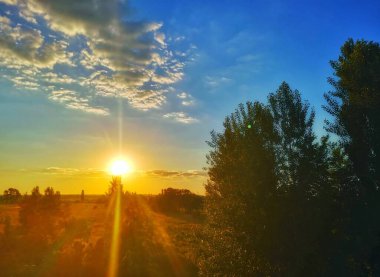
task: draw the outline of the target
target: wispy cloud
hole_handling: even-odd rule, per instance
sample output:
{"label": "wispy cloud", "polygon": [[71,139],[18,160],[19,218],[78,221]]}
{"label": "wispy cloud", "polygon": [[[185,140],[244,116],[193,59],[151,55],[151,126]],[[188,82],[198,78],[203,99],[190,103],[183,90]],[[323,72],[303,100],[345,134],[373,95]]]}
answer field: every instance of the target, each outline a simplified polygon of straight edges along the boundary
{"label": "wispy cloud", "polygon": [[92,176],[104,175],[106,172],[103,170],[89,168],[87,169],[68,168],[56,167],[49,167],[47,168],[38,169],[34,170],[30,170],[33,172],[45,174],[64,175],[75,176],[79,175],[81,176],[85,175]]}
{"label": "wispy cloud", "polygon": [[168,113],[162,116],[165,118],[170,119],[171,119],[178,122],[186,124],[189,124],[199,122],[199,120],[195,118],[190,116],[187,114],[183,112],[170,112],[172,113]]}
{"label": "wispy cloud", "polygon": [[53,0],[49,1],[29,0],[0,0],[5,9],[0,15],[0,66],[3,78],[7,78],[20,88],[40,91],[48,95],[51,100],[57,101],[71,108],[104,115],[108,114],[107,108],[94,105],[93,99],[119,96],[127,99],[133,107],[144,110],[161,107],[166,101],[166,95],[169,87],[183,78],[183,70],[189,54],[172,50],[164,34],[161,30],[163,24],[159,22],[133,21],[124,16],[130,12],[126,1],[112,0],[106,1],[78,0]]}
{"label": "wispy cloud", "polygon": [[149,171],[146,171],[145,174],[149,176],[165,177],[169,178],[174,177],[203,177],[207,176],[207,173],[204,171],[197,170],[179,171],[158,170],[157,170],[153,170]]}
{"label": "wispy cloud", "polygon": [[195,100],[193,96],[185,92],[180,92],[182,93],[177,94],[177,96],[180,100],[181,98],[181,104],[184,106],[193,106],[195,104]]}
{"label": "wispy cloud", "polygon": [[108,115],[109,113],[108,109],[103,108],[90,106],[88,103],[88,99],[80,96],[74,91],[66,90],[59,90],[57,91],[52,91],[51,95],[48,97],[51,99],[65,104],[68,108],[85,111],[86,112],[93,113],[101,115]]}
{"label": "wispy cloud", "polygon": [[232,80],[232,79],[222,76],[206,76],[204,80],[205,80],[206,85],[211,88],[216,88],[220,86],[224,85],[231,82]]}

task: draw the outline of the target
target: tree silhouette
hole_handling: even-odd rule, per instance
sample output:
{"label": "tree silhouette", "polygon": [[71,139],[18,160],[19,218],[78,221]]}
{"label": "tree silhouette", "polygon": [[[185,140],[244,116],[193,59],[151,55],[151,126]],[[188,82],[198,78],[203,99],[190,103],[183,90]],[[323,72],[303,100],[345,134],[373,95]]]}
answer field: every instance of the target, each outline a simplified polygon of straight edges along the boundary
{"label": "tree silhouette", "polygon": [[347,157],[346,163],[346,174],[337,178],[341,188],[339,201],[341,205],[341,222],[345,223],[339,225],[339,230],[346,235],[340,241],[340,247],[346,249],[342,256],[344,266],[348,267],[352,276],[363,274],[370,276],[375,276],[375,270],[379,275],[380,260],[368,258],[379,256],[380,221],[378,215],[380,208],[380,112],[380,47],[378,43],[361,40],[357,41],[350,39],[342,46],[340,55],[337,61],[331,61],[331,65],[334,70],[334,77],[328,80],[335,89],[324,95],[328,104],[324,107],[333,117],[333,121],[326,121],[326,129],[339,137],[339,143],[343,150],[342,156]]}
{"label": "tree silhouette", "polygon": [[4,201],[9,203],[10,202],[15,202],[21,199],[21,195],[19,191],[15,188],[10,188],[6,190],[5,189],[3,195],[3,199]]}
{"label": "tree silhouette", "polygon": [[[241,104],[236,111],[225,119],[223,133],[212,132],[209,144],[212,149],[207,157],[209,166],[208,170],[209,180],[206,186],[206,197],[207,231],[204,248],[203,260],[200,265],[202,273],[206,275],[241,275],[270,274],[276,270],[268,261],[266,254],[270,246],[264,237],[273,227],[277,202],[275,198],[277,182],[275,172],[275,152],[274,143],[277,139],[270,110],[265,106],[257,102],[253,103],[248,102],[245,106]],[[261,243],[261,248],[256,247]]]}
{"label": "tree silhouette", "polygon": [[277,179],[277,200],[280,206],[277,216],[277,228],[273,234],[278,244],[277,251],[271,250],[271,262],[279,266],[282,271],[292,276],[312,275],[317,276],[323,275],[324,258],[321,254],[326,250],[320,248],[322,242],[320,238],[327,220],[331,198],[327,158],[328,160],[328,149],[327,138],[322,138],[318,144],[313,128],[315,114],[307,102],[303,101],[299,92],[291,89],[287,83],[283,82],[275,93],[269,94],[268,99],[269,107],[272,117],[277,138],[274,144],[276,162],[275,166]]}
{"label": "tree silhouette", "polygon": [[291,90],[288,84],[282,83],[277,91],[269,95],[267,105],[248,102],[245,106],[241,104],[236,111],[225,119],[223,133],[212,132],[210,145],[212,149],[208,156],[208,165],[209,180],[206,186],[206,211],[207,217],[206,240],[203,257],[200,264],[202,272],[207,275],[222,274],[232,275],[309,276],[322,276],[327,270],[322,247],[328,243],[328,239],[323,239],[328,232],[326,227],[331,220],[327,213],[331,201],[328,162],[329,156],[327,138],[318,143],[313,130],[314,113],[306,102],[302,101],[300,94],[297,90]]}
{"label": "tree silhouette", "polygon": [[119,176],[113,176],[110,182],[110,183],[107,193],[106,191],[106,196],[111,196],[115,195],[115,194],[120,188],[120,192],[123,193],[123,186],[121,182],[121,177]]}

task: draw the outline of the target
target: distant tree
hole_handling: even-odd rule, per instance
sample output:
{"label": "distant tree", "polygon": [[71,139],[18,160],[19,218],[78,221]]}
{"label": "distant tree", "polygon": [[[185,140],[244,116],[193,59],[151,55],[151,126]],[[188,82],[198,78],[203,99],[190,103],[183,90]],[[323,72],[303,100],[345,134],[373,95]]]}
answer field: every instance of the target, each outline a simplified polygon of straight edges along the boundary
{"label": "distant tree", "polygon": [[82,188],[81,195],[81,202],[84,202],[85,194],[84,195],[84,191]]}
{"label": "distant tree", "polygon": [[7,202],[13,202],[17,201],[21,198],[21,194],[20,193],[17,189],[13,188],[8,188],[10,189],[4,190],[3,196],[3,200]]}
{"label": "distant tree", "polygon": [[379,257],[380,222],[379,218],[380,204],[380,99],[380,47],[378,43],[361,40],[355,41],[349,39],[341,48],[341,53],[337,61],[331,61],[331,65],[334,71],[334,77],[328,80],[335,89],[325,94],[327,104],[324,109],[333,116],[333,121],[326,121],[326,129],[338,136],[341,150],[336,150],[335,157],[339,167],[335,172],[334,178],[340,189],[337,202],[340,203],[340,214],[337,218],[337,225],[336,232],[341,234],[337,248],[346,249],[340,253],[341,267],[348,267],[349,276],[358,276],[362,275],[373,276],[380,274],[380,258],[375,259],[370,257]]}
{"label": "distant tree", "polygon": [[41,197],[41,192],[40,194],[39,186],[37,186],[33,188],[31,194],[32,198],[36,198],[36,199]]}
{"label": "distant tree", "polygon": [[196,214],[197,212],[199,213],[202,208],[203,201],[203,197],[195,194],[190,191],[186,189],[181,189],[167,188],[162,190],[161,194],[156,197],[156,208],[163,212],[184,212]]}
{"label": "distant tree", "polygon": [[106,196],[113,196],[120,188],[120,192],[123,193],[123,186],[121,182],[121,177],[117,176],[114,176],[110,182],[110,183],[107,193],[106,191]]}

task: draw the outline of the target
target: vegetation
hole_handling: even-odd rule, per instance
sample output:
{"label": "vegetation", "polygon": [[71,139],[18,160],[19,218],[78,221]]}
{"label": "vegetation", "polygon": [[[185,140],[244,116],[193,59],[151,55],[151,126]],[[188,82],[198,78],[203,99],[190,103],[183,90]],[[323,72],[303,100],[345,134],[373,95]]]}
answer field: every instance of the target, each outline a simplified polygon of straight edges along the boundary
{"label": "vegetation", "polygon": [[[167,210],[168,213],[175,212],[175,216],[169,217],[163,214],[154,212],[152,208],[160,208],[160,196],[142,196],[121,191],[120,179],[114,178],[111,182],[109,190],[105,199],[100,196],[96,199],[79,201],[63,200],[59,193],[49,186],[42,194],[38,186],[33,189],[30,195],[24,195],[18,202],[0,206],[0,250],[0,260],[1,276],[106,276],[109,268],[112,239],[112,234],[115,227],[114,220],[114,214],[118,211],[115,207],[115,200],[118,189],[121,194],[120,217],[120,239],[118,243],[120,247],[117,262],[119,276],[192,276],[197,275],[196,256],[195,257],[196,234],[200,228],[199,220],[195,219],[187,197],[196,197],[190,191],[184,190],[167,189],[169,199],[181,195],[186,197],[177,199],[178,207],[186,207],[186,210]],[[199,210],[199,205],[193,208]],[[18,213],[12,213],[16,208]],[[196,199],[203,199],[200,195]]]}
{"label": "vegetation", "polygon": [[183,213],[192,214],[196,216],[201,216],[201,212],[203,207],[203,197],[192,193],[186,189],[178,189],[168,188],[162,190],[162,193],[151,199],[150,204],[154,210],[165,213],[173,214],[174,213]]}
{"label": "vegetation", "polygon": [[1,200],[6,203],[12,203],[16,202],[21,199],[21,195],[19,191],[20,190],[18,190],[14,188],[10,188],[6,190],[5,190],[3,194],[3,196]]}
{"label": "vegetation", "polygon": [[300,93],[283,83],[276,92],[269,95],[267,103],[251,102],[242,105],[232,114],[225,119],[223,133],[213,132],[209,144],[212,149],[208,157],[209,181],[206,186],[206,213],[207,219],[204,244],[200,261],[201,275],[300,276],[378,276],[380,272],[380,221],[378,215],[380,208],[379,176],[380,172],[380,93],[380,45],[372,42],[348,40],[343,46],[338,60],[331,62],[336,77],[329,79],[335,90],[326,94],[327,104],[325,108],[334,118],[333,122],[326,121],[326,129],[338,137],[334,143],[327,137],[322,137],[319,143],[313,130],[314,113],[306,102],[302,101]]}

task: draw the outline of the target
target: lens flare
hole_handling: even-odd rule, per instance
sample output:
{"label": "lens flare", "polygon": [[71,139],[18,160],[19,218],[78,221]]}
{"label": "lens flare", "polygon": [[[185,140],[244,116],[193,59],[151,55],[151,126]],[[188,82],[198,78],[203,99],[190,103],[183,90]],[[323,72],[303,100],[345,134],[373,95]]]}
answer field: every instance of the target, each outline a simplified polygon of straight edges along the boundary
{"label": "lens flare", "polygon": [[113,199],[114,209],[114,218],[111,243],[110,257],[107,277],[118,277],[119,263],[120,246],[121,224],[121,177],[118,178],[114,180],[118,181],[117,186],[116,194],[112,195],[117,199]]}

